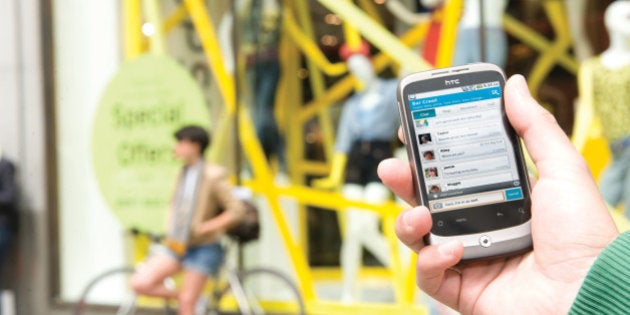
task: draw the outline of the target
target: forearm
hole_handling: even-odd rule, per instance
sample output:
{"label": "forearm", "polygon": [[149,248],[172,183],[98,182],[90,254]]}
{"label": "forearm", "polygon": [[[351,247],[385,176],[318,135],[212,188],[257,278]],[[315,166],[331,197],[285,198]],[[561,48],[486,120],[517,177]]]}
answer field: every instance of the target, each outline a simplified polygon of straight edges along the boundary
{"label": "forearm", "polygon": [[599,256],[589,271],[571,308],[569,314],[590,314],[594,313],[607,314],[617,314],[626,313],[630,308],[630,262],[628,258],[630,255],[630,232],[626,232],[618,237],[615,241],[605,248]]}
{"label": "forearm", "polygon": [[213,218],[199,224],[196,228],[197,234],[201,235],[213,233],[226,230],[228,228],[236,222],[238,218],[234,214],[230,212],[225,212]]}

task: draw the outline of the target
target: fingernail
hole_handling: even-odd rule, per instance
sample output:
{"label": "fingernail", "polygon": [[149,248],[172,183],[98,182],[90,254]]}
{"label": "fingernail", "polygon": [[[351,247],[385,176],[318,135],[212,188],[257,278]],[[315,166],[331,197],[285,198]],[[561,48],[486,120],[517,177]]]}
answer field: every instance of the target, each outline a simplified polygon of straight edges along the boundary
{"label": "fingernail", "polygon": [[450,257],[454,255],[455,251],[462,245],[459,241],[451,241],[446,243],[439,245],[438,250],[442,256]]}
{"label": "fingernail", "polygon": [[521,97],[528,98],[532,97],[525,79],[522,75],[518,74],[519,75],[514,75],[513,81],[515,81],[516,89],[518,93]]}

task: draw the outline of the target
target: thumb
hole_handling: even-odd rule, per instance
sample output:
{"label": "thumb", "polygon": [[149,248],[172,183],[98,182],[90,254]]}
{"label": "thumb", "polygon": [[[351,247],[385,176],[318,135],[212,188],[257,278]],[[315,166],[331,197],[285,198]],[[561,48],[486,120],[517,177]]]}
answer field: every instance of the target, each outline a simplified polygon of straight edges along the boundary
{"label": "thumb", "polygon": [[541,178],[545,172],[554,170],[545,169],[546,165],[567,164],[581,168],[588,172],[584,161],[577,152],[564,132],[560,127],[553,115],[541,106],[531,95],[524,77],[520,75],[514,75],[507,82],[505,88],[505,103],[506,113],[511,124],[524,141],[529,153],[539,170]]}

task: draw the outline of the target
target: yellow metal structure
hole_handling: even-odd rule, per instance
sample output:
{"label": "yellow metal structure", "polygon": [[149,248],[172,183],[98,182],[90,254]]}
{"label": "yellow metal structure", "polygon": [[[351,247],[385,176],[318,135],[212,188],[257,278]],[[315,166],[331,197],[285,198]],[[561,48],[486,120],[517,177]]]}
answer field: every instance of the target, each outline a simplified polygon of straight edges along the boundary
{"label": "yellow metal structure", "polygon": [[458,23],[462,8],[462,0],[449,0],[445,2],[440,37],[440,41],[438,45],[438,49],[436,61],[436,67],[438,68],[451,66],[452,62],[453,53],[455,49],[455,44],[456,40]]}
{"label": "yellow metal structure", "polygon": [[[330,63],[320,51],[315,39],[307,0],[284,1],[284,22],[279,54],[283,72],[278,88],[277,106],[287,118],[281,127],[286,133],[291,184],[279,185],[274,182],[274,175],[256,136],[250,114],[245,109],[239,114],[240,142],[253,173],[253,177],[245,183],[256,193],[265,197],[297,278],[297,286],[303,295],[310,314],[380,314],[393,312],[416,314],[427,313],[423,306],[414,305],[415,293],[415,256],[408,262],[403,262],[398,251],[398,245],[393,229],[395,217],[402,207],[393,202],[377,205],[347,200],[337,192],[327,192],[304,186],[304,178],[308,175],[326,175],[330,170],[329,162],[315,162],[304,159],[304,125],[312,119],[318,119],[324,135],[324,147],[328,161],[332,160],[333,129],[327,111],[330,106],[346,97],[354,88],[352,76],[347,75],[329,88],[325,88],[324,75],[339,76],[347,74],[345,63]],[[395,303],[386,305],[374,304],[343,305],[339,303],[322,301],[315,295],[314,274],[306,260],[305,207],[309,205],[340,211],[352,207],[376,212],[382,217],[384,232],[392,249],[392,268],[368,271],[392,279],[395,293]],[[359,0],[360,8],[350,1],[318,0],[344,21],[344,30],[349,44],[356,45],[361,42],[359,34],[381,50],[372,60],[377,73],[396,62],[409,71],[429,69],[430,65],[410,48],[424,39],[428,29],[428,22],[414,26],[398,39],[382,26],[380,18],[371,1]],[[163,24],[159,24],[159,14],[153,15],[157,33],[167,33],[190,16],[198,34],[225,107],[215,132],[211,156],[214,160],[226,146],[228,130],[236,114],[236,88],[232,74],[228,73],[223,62],[214,24],[202,0],[185,0],[165,20]],[[557,34],[556,40],[551,42],[507,14],[503,23],[509,33],[535,49],[543,53],[534,67],[530,84],[536,89],[551,67],[557,63],[573,72],[577,70],[575,59],[567,53],[566,18],[556,0],[545,1],[545,9]],[[125,58],[134,58],[145,51],[146,42],[140,31],[142,25],[140,0],[124,0]],[[455,32],[463,0],[449,0],[444,9],[442,37],[438,47],[438,66],[449,66],[455,40]],[[289,197],[298,201],[301,208],[300,233],[297,237],[292,234],[279,203],[279,197]],[[302,86],[296,75],[301,69],[300,61],[302,53],[306,58],[307,69],[314,98],[302,105]],[[159,51],[159,39],[150,41],[152,51]],[[150,11],[150,5],[145,4],[145,10]]]}
{"label": "yellow metal structure", "polygon": [[567,52],[572,42],[564,2],[560,0],[547,0],[542,2],[546,13],[551,23],[555,36],[554,40],[550,41],[525,24],[506,14],[503,23],[505,29],[508,33],[529,46],[540,52],[541,54],[533,66],[528,77],[528,83],[533,96],[537,96],[538,91],[543,81],[556,64],[560,65],[573,74],[577,74],[578,67],[578,63],[576,58]]}

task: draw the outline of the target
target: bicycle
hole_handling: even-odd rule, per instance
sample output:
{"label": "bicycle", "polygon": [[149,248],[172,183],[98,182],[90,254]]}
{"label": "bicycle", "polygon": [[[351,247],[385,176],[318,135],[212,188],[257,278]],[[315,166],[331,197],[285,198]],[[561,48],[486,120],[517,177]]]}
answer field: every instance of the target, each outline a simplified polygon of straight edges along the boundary
{"label": "bicycle", "polygon": [[[283,290],[289,293],[291,301],[284,300],[283,304],[287,306],[289,310],[283,312],[293,314],[305,314],[305,306],[300,292],[291,279],[281,272],[271,268],[259,267],[243,270],[238,267],[228,266],[224,260],[221,273],[225,278],[218,276],[209,295],[205,291],[200,298],[207,300],[201,313],[214,315],[219,314],[222,301],[231,293],[241,314],[254,315],[265,314],[263,299],[257,294],[259,290],[255,290],[255,286],[260,285],[261,279],[268,280],[273,279],[275,285],[281,284],[282,289],[273,290]],[[80,295],[74,309],[74,315],[82,315],[89,303],[89,295],[100,284],[114,277],[124,277],[127,282],[129,277],[136,271],[136,267],[130,266],[123,266],[104,271],[90,280]],[[117,307],[115,315],[131,315],[136,313],[138,296],[132,293]],[[150,240],[148,257],[156,246],[160,244],[161,236],[131,228],[130,233],[136,242],[142,238]],[[164,299],[164,314],[175,314],[168,299]],[[238,246],[240,262],[240,250],[242,245],[235,240],[229,240],[235,243],[227,246],[228,250],[234,249],[234,245]],[[170,284],[175,282],[171,279],[166,279]]]}

